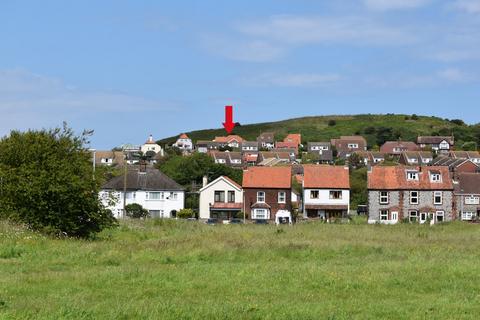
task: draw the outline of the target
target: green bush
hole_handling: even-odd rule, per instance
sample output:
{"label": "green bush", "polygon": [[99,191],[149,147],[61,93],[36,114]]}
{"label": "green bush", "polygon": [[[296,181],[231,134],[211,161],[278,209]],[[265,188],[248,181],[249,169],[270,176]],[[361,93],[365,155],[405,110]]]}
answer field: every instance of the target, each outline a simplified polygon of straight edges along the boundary
{"label": "green bush", "polygon": [[125,206],[126,215],[131,218],[138,219],[142,219],[148,217],[149,213],[148,211],[139,204],[134,203]]}
{"label": "green bush", "polygon": [[182,210],[178,211],[177,216],[178,218],[183,219],[193,218],[195,215],[194,211],[191,209],[180,209]]}

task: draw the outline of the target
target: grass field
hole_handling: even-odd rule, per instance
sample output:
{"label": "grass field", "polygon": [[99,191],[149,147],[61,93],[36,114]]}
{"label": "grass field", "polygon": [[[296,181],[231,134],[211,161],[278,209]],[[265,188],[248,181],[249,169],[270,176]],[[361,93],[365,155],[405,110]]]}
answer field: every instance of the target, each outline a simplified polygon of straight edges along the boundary
{"label": "grass field", "polygon": [[343,225],[305,224],[279,228],[272,226],[208,226],[193,222],[165,221],[149,221],[145,223],[123,223],[119,229],[105,231],[95,241],[51,239],[0,221],[0,319],[301,319],[478,319],[480,312],[480,226],[460,223],[431,226],[409,225],[385,226],[357,224]]}

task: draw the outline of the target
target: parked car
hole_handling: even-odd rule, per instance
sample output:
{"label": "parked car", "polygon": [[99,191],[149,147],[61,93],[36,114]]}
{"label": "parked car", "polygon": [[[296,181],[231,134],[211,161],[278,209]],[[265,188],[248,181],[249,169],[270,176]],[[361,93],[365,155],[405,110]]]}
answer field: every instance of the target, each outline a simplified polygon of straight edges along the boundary
{"label": "parked car", "polygon": [[360,215],[367,215],[368,212],[367,205],[358,205],[357,208],[357,214]]}
{"label": "parked car", "polygon": [[235,219],[231,219],[229,223],[230,224],[243,224],[243,220],[242,219],[234,218]]}
{"label": "parked car", "polygon": [[211,218],[209,219],[208,219],[204,222],[209,225],[213,225],[218,224],[218,219]]}
{"label": "parked car", "polygon": [[258,219],[253,222],[256,224],[269,224],[268,220],[264,219]]}

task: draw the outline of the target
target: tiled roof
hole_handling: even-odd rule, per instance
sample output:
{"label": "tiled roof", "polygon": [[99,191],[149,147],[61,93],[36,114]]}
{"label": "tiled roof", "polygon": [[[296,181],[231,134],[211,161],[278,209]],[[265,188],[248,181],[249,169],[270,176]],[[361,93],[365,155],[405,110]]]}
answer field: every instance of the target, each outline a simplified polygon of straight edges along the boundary
{"label": "tiled roof", "polygon": [[243,173],[243,188],[273,188],[290,189],[292,176],[291,175],[291,168],[287,166],[283,167],[251,167]]}
{"label": "tiled roof", "polygon": [[381,146],[380,151],[384,153],[390,153],[388,154],[395,153],[399,153],[398,151],[394,151],[394,148],[399,148],[402,150],[399,152],[404,151],[418,151],[419,149],[418,145],[416,143],[409,141],[387,141]]}
{"label": "tiled roof", "polygon": [[304,165],[304,188],[329,188],[348,189],[350,188],[349,173],[349,169],[342,166],[316,165]]}
{"label": "tiled roof", "polygon": [[215,137],[214,142],[227,143],[229,143],[233,141],[236,141],[240,143],[244,141],[245,140],[241,137],[237,135],[230,135],[225,137],[226,136]]}
{"label": "tiled roof", "polygon": [[187,134],[183,133],[182,133],[179,138],[180,139],[190,139]]}
{"label": "tiled roof", "polygon": [[[448,167],[439,166],[423,167],[395,166],[390,167],[372,167],[370,172],[368,172],[368,189],[383,190],[449,190],[453,189],[453,184],[449,174]],[[439,172],[442,178],[440,182],[431,182],[430,175],[431,172]],[[418,180],[407,180],[407,171],[417,171],[419,176]]]}
{"label": "tiled roof", "polygon": [[[144,190],[159,191],[163,190],[168,191],[180,191],[184,190],[183,187],[157,169],[147,167],[146,172],[142,172],[138,169],[130,168],[127,173],[127,184],[126,186],[127,190]],[[121,191],[124,187],[124,176],[123,174],[110,179],[101,189],[117,190]]]}
{"label": "tiled roof", "polygon": [[473,194],[480,195],[480,173],[460,173],[458,176],[458,183],[455,184],[455,193],[460,194]]}
{"label": "tiled roof", "polygon": [[450,154],[451,157],[456,158],[465,158],[469,159],[476,158],[480,158],[480,153],[477,151],[451,151]]}
{"label": "tiled roof", "polygon": [[438,144],[445,140],[446,141],[450,144],[454,145],[454,137],[452,136],[418,136],[417,141],[418,144]]}
{"label": "tiled roof", "polygon": [[259,137],[258,136],[257,141],[262,142],[273,143],[274,141],[274,133],[272,132],[264,132],[266,133],[261,133]]}
{"label": "tiled roof", "polygon": [[295,143],[296,145],[297,146],[301,144],[301,134],[288,134],[286,138],[285,137],[284,142],[291,143]]}

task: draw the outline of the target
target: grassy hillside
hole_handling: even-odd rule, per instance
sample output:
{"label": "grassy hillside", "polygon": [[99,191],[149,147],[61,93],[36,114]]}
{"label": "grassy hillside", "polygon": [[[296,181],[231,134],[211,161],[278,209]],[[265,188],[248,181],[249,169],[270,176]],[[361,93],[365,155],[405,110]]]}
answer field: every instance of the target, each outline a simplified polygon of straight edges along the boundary
{"label": "grassy hillside", "polygon": [[[235,128],[233,133],[241,136],[249,140],[254,140],[262,132],[275,132],[279,140],[289,133],[301,133],[304,141],[327,141],[338,136],[360,134],[366,137],[370,146],[374,146],[386,138],[390,139],[397,138],[414,141],[418,135],[449,135],[454,133],[460,145],[468,141],[474,141],[480,144],[480,125],[470,126],[456,123],[436,117],[429,117],[423,116],[413,117],[409,115],[369,115],[337,116],[328,116],[308,117],[275,122],[245,125]],[[211,140],[216,136],[225,135],[225,129],[211,129],[190,132],[186,133],[195,141],[200,140]],[[160,143],[172,143],[177,137],[170,137],[160,141]]]}
{"label": "grassy hillside", "polygon": [[353,319],[477,319],[480,312],[478,271],[480,232],[479,225],[457,223],[432,226],[402,224],[397,226],[304,224],[281,228],[253,225],[209,226],[198,223],[177,221],[149,221],[124,224],[118,229],[104,231],[96,241],[50,239],[0,221],[0,319]]}

